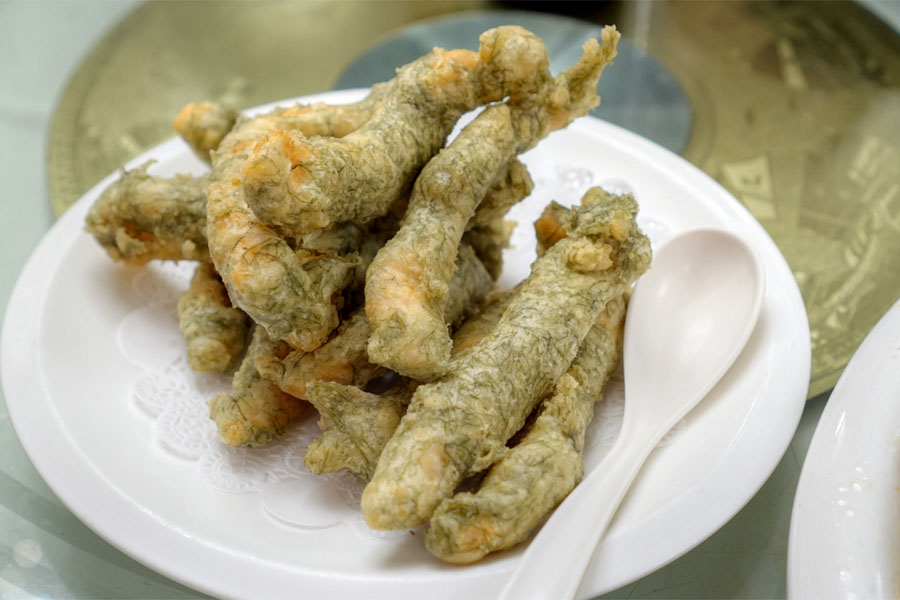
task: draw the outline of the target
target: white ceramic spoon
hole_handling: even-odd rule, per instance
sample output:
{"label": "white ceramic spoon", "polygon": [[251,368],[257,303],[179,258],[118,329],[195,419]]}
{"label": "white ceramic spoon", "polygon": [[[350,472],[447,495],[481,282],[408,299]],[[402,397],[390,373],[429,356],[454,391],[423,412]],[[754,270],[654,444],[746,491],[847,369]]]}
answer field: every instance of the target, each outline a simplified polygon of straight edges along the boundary
{"label": "white ceramic spoon", "polygon": [[623,423],[615,443],[598,466],[572,492],[556,510],[531,543],[500,597],[506,600],[573,598],[593,553],[638,472],[661,438],[699,402],[728,370],[748,340],[759,315],[764,292],[764,273],[756,253],[740,238],[723,230],[699,229],[675,237],[656,252],[650,269],[638,280],[629,303],[624,333],[625,406]]}

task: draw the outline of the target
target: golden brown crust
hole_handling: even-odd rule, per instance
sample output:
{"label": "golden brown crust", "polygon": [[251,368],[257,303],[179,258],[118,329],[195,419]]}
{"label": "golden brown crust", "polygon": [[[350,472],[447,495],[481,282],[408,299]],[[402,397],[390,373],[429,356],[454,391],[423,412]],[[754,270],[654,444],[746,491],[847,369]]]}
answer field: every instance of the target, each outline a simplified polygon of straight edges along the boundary
{"label": "golden brown crust", "polygon": [[[333,382],[329,383],[314,381],[306,388],[307,398],[323,416],[319,423],[324,434],[310,445],[304,462],[313,472],[322,473],[347,470],[366,482],[371,478],[382,450],[396,429],[418,384],[412,380],[405,380],[398,383],[388,391],[378,395],[366,392],[356,387]],[[461,325],[454,335],[453,357],[460,356],[487,336],[497,324],[513,295],[513,291],[497,294]]]}
{"label": "golden brown crust", "polygon": [[210,153],[215,150],[234,125],[239,113],[232,107],[217,102],[194,102],[183,107],[176,117],[173,123],[173,128],[201,159],[208,163],[211,162]]}
{"label": "golden brown crust", "polygon": [[321,345],[338,323],[338,309],[341,291],[353,281],[359,261],[336,255],[304,252],[298,253],[274,230],[260,222],[247,205],[240,176],[241,168],[253,146],[261,137],[285,127],[311,134],[343,134],[368,118],[390,86],[375,86],[367,98],[353,105],[331,107],[318,105],[280,109],[258,117],[240,119],[213,155],[213,179],[206,191],[207,209],[207,227],[210,255],[234,302],[275,338],[285,340],[297,349],[312,350]]}
{"label": "golden brown crust", "polygon": [[584,340],[573,363],[557,383],[552,395],[542,402],[536,418],[519,442],[493,464],[475,492],[462,492],[443,500],[433,514],[426,536],[426,546],[431,553],[448,562],[462,564],[474,562],[489,553],[509,548],[525,540],[540,522],[574,487],[582,477],[585,431],[593,416],[593,404],[602,398],[603,388],[619,357],[619,337],[624,319],[625,298],[619,296],[610,302]]}
{"label": "golden brown crust", "polygon": [[367,272],[366,285],[366,312],[372,327],[368,353],[373,360],[405,375],[427,381],[439,376],[446,370],[451,348],[450,335],[444,317],[449,281],[453,272],[456,253],[465,225],[501,169],[505,170],[514,141],[508,108],[502,104],[487,108],[461,132],[455,141],[429,161],[417,178],[403,224],[395,236],[379,251]]}
{"label": "golden brown crust", "polygon": [[[347,385],[364,386],[371,380],[384,374],[387,368],[372,362],[366,348],[372,329],[364,311],[360,309],[344,320],[333,336],[324,344],[313,352],[294,350],[285,356],[263,355],[256,360],[256,367],[264,377],[274,382],[284,391],[298,397],[306,398],[306,385],[313,380],[329,381]],[[464,246],[458,255],[457,268],[451,280],[449,297],[443,318],[453,326],[477,308],[487,295],[492,285],[491,279],[472,249]]]}
{"label": "golden brown crust", "polygon": [[283,356],[272,354],[264,354],[257,359],[255,364],[262,376],[278,385],[284,391],[297,397],[307,398],[307,384],[316,380],[363,386],[373,379],[385,373],[386,369],[370,362],[366,353],[366,343],[370,330],[368,322],[363,311],[358,310],[342,322],[332,337],[324,344],[313,352],[294,350]]}
{"label": "golden brown crust", "polygon": [[290,235],[298,235],[337,221],[366,222],[386,213],[394,202],[408,189],[419,170],[441,147],[460,115],[479,105],[528,94],[541,76],[549,77],[546,49],[540,39],[522,28],[511,26],[491,30],[482,35],[480,53],[463,50],[435,50],[398,70],[394,88],[368,122],[343,139],[307,138],[288,131],[273,134],[257,145],[243,169],[244,188],[250,205],[261,220]]}
{"label": "golden brown crust", "polygon": [[536,236],[536,248],[539,257],[550,247],[566,237],[573,224],[574,216],[569,209],[553,201],[547,205],[539,218],[534,224]]}
{"label": "golden brown crust", "polygon": [[[594,40],[586,45],[579,62],[554,80],[547,69],[537,73],[528,92],[510,97],[507,103],[488,107],[469,124],[448,147],[429,160],[417,178],[403,224],[397,234],[378,254],[366,276],[366,311],[373,329],[368,351],[372,359],[410,377],[429,381],[446,373],[451,346],[449,334],[441,318],[456,247],[492,181],[522,181],[521,169],[509,168],[517,153],[530,149],[542,138],[582,115],[599,102],[595,87],[603,70],[615,54],[618,33],[605,29],[604,47]],[[490,59],[503,62],[504,53]],[[491,199],[502,207],[506,200]]]}
{"label": "golden brown crust", "polygon": [[504,217],[510,208],[528,196],[533,189],[534,185],[526,166],[517,159],[513,159],[502,169],[473,214],[466,226],[466,230],[489,225]]}
{"label": "golden brown crust", "polygon": [[177,308],[180,329],[186,344],[188,364],[194,370],[200,372],[224,372],[234,365],[244,349],[250,320],[243,312],[232,306],[226,290],[219,277],[210,263],[203,262],[198,265],[189,288],[179,297]]}
{"label": "golden brown crust", "polygon": [[261,354],[272,352],[271,345],[280,343],[270,339],[262,327],[256,327],[249,348],[233,380],[231,394],[220,394],[209,402],[210,417],[218,427],[220,439],[226,444],[232,446],[265,446],[282,434],[290,423],[297,419],[303,410],[305,402],[281,391],[277,386],[261,377],[255,366],[255,358]]}
{"label": "golden brown crust", "polygon": [[320,413],[319,425],[323,430],[322,436],[310,443],[304,462],[312,472],[319,474],[347,470],[365,482],[370,479],[382,449],[396,428],[417,384],[410,379],[379,395],[373,394],[352,386],[332,382],[314,381],[308,385],[308,399]]}
{"label": "golden brown crust", "polygon": [[133,265],[142,265],[154,259],[169,260],[203,260],[208,258],[205,221],[205,187],[208,181],[205,177],[197,178],[185,175],[168,178],[149,175],[147,171],[153,162],[148,162],[131,171],[123,171],[120,177],[105,190],[91,208],[86,218],[85,230],[93,236],[113,260]]}
{"label": "golden brown crust", "polygon": [[[554,79],[543,41],[520,27],[506,25],[483,33],[478,51],[436,49],[405,67],[361,101],[347,106],[298,105],[247,118],[218,103],[191,103],[178,114],[173,127],[214,170],[208,177],[148,177],[146,166],[125,175],[95,204],[86,225],[114,259],[138,265],[152,259],[201,260],[189,290],[180,297],[178,311],[192,369],[221,372],[237,361],[249,322],[255,323],[252,340],[233,379],[232,391],[210,400],[210,413],[225,444],[256,447],[273,441],[301,414],[306,396],[319,408],[323,436],[311,445],[305,461],[314,472],[346,469],[369,482],[362,498],[364,518],[376,528],[404,528],[423,523],[439,507],[427,542],[432,552],[451,562],[466,562],[519,541],[580,477],[584,429],[592,414],[590,398],[606,379],[620,319],[610,308],[649,260],[649,245],[636,227],[634,200],[590,190],[580,207],[565,214],[551,206],[538,223],[538,256],[529,279],[514,291],[494,298],[450,340],[450,331],[481,304],[499,273],[511,229],[503,218],[509,208],[532,190],[531,178],[516,156],[597,104],[596,81],[614,56],[618,33],[612,27],[584,45],[580,61]],[[400,384],[385,394],[373,395],[361,389],[389,367],[401,373]],[[444,150],[445,140],[462,114],[486,103],[488,107]],[[476,492],[449,498],[460,480],[491,468]],[[535,503],[522,488],[541,495]]]}
{"label": "golden brown crust", "polygon": [[545,396],[570,364],[589,329],[608,301],[621,294],[649,266],[650,244],[634,223],[637,207],[630,197],[612,197],[596,187],[586,194],[585,207],[576,209],[576,225],[568,237],[555,245],[533,264],[532,271],[491,335],[461,357],[446,378],[418,387],[409,409],[382,454],[375,472],[362,497],[363,514],[370,526],[381,529],[407,528],[425,522],[439,503],[452,492],[462,478],[486,468],[506,451],[505,442],[518,430],[539,399]]}

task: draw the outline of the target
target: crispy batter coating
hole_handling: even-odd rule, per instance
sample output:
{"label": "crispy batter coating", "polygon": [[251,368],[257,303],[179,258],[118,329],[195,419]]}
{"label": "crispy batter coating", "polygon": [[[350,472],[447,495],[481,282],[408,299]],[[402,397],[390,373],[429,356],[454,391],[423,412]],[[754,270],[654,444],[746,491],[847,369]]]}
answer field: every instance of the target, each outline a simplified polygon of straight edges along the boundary
{"label": "crispy batter coating", "polygon": [[231,394],[221,393],[209,402],[210,417],[218,427],[220,439],[230,446],[247,446],[256,447],[268,444],[285,431],[288,425],[302,414],[304,402],[282,391],[274,384],[262,378],[254,365],[255,358],[261,354],[273,352],[272,345],[282,345],[282,351],[288,351],[284,343],[271,340],[262,327],[256,326],[252,339],[240,367],[234,376]]}
{"label": "crispy batter coating", "polygon": [[571,366],[558,382],[551,396],[542,402],[536,419],[517,445],[492,465],[476,492],[462,492],[443,500],[434,512],[425,538],[426,546],[432,554],[450,563],[469,564],[492,552],[508,548],[525,540],[542,519],[567,495],[582,478],[585,431],[593,416],[593,404],[602,398],[603,388],[619,360],[620,337],[625,309],[624,296],[619,296],[610,302],[583,342]]}
{"label": "crispy batter coating", "polygon": [[[313,352],[293,351],[283,357],[269,354],[260,356],[256,362],[257,368],[264,377],[276,383],[282,390],[297,397],[306,398],[307,384],[314,379],[364,387],[369,381],[387,372],[385,368],[370,361],[366,346],[371,330],[368,320],[363,310],[359,310],[341,324],[334,336]],[[465,246],[460,249],[456,271],[451,281],[449,299],[444,317],[451,325],[459,322],[485,299],[493,283],[488,273],[471,248]]]}
{"label": "crispy batter coating", "polygon": [[210,153],[217,149],[222,140],[233,127],[239,114],[237,110],[224,104],[213,102],[194,102],[183,107],[176,117],[173,123],[173,128],[204,162],[210,163]]}
{"label": "crispy batter coating", "polygon": [[538,256],[542,256],[547,249],[568,235],[568,231],[572,228],[575,216],[570,210],[554,201],[546,206],[542,214],[534,224],[536,236],[536,248]]}
{"label": "crispy batter coating", "polygon": [[533,264],[531,273],[489,337],[458,359],[449,375],[436,382],[418,387],[409,409],[382,454],[375,473],[362,496],[363,515],[370,526],[380,530],[412,527],[427,521],[438,504],[451,494],[463,477],[482,471],[504,454],[506,441],[520,428],[539,400],[547,395],[571,363],[585,336],[606,304],[621,293],[650,265],[650,244],[635,223],[637,205],[630,196],[613,196],[596,187],[587,192],[582,207],[575,208],[576,224],[569,236],[555,245]]}
{"label": "crispy batter coating", "polygon": [[493,286],[493,281],[483,264],[469,244],[461,243],[459,247],[455,263],[455,268],[449,284],[447,301],[444,310],[443,318],[448,327],[452,330],[475,311],[484,302]]}
{"label": "crispy batter coating", "polygon": [[367,392],[353,386],[323,381],[310,381],[307,387],[307,400],[316,407],[320,414],[319,426],[324,430],[322,435],[311,443],[305,457],[305,464],[313,472],[319,474],[346,470],[365,481],[370,479],[382,449],[395,430],[418,383],[408,379],[381,395]]}
{"label": "crispy batter coating", "polygon": [[367,272],[366,285],[366,312],[373,329],[368,350],[372,360],[407,376],[422,380],[430,380],[446,371],[452,345],[447,325],[443,319],[449,281],[453,271],[456,252],[466,223],[500,171],[505,171],[515,141],[507,105],[490,106],[462,131],[453,143],[428,162],[416,180],[407,212],[400,230],[378,253]]}
{"label": "crispy batter coating", "polygon": [[[469,124],[451,144],[428,162],[415,182],[407,213],[399,231],[378,254],[367,274],[366,289],[366,310],[373,328],[369,349],[371,359],[408,376],[427,381],[446,373],[451,345],[446,325],[441,321],[443,303],[457,245],[488,187],[497,177],[506,178],[509,164],[518,153],[530,149],[542,138],[584,114],[599,102],[596,85],[603,70],[615,55],[618,33],[613,29],[604,29],[602,48],[595,39],[585,44],[581,60],[556,79],[538,77],[544,84],[520,100],[488,107]],[[412,355],[404,350],[415,348]]]}
{"label": "crispy batter coating", "polygon": [[[303,104],[277,108],[267,113],[251,117],[239,116],[234,127],[220,145],[218,152],[236,158],[240,162],[244,161],[257,143],[266,136],[277,131],[286,130],[295,131],[305,136],[343,137],[357,129],[371,118],[373,114],[393,88],[393,82],[375,84],[368,95],[358,102],[344,105],[333,105],[321,103]],[[239,176],[239,170],[233,174]]]}
{"label": "crispy batter coating", "polygon": [[179,298],[177,308],[180,329],[186,343],[188,364],[194,370],[200,372],[224,372],[237,361],[244,349],[250,320],[243,312],[232,306],[226,290],[219,277],[210,263],[203,262],[198,265],[190,286]]}
{"label": "crispy batter coating", "polygon": [[[307,452],[305,463],[310,470],[320,474],[345,469],[365,481],[369,480],[374,472],[380,454],[399,423],[418,383],[413,380],[405,380],[381,395],[366,392],[356,387],[330,382],[312,381],[306,389],[308,401],[315,406],[322,416],[319,423],[323,430],[323,435],[312,443]],[[454,335],[453,357],[458,356],[478,343],[493,330],[515,292],[510,291],[496,295],[478,312],[463,323]]]}
{"label": "crispy batter coating", "polygon": [[253,118],[240,118],[213,155],[213,178],[206,191],[207,227],[210,255],[226,286],[233,301],[246,312],[274,338],[284,340],[298,348],[311,351],[322,344],[337,325],[341,291],[353,280],[358,261],[331,254],[296,252],[280,235],[257,219],[246,203],[240,176],[241,168],[254,144],[262,137],[281,128],[289,128],[303,135],[344,135],[368,118],[391,86],[384,84],[374,87],[367,98],[353,105],[329,106],[319,104],[281,109]]}
{"label": "crispy batter coating", "polygon": [[493,331],[517,292],[518,288],[492,294],[477,313],[468,319],[454,332],[452,356],[459,359],[464,353],[478,344]]}
{"label": "crispy batter coating", "polygon": [[[366,312],[373,330],[368,343],[368,355],[371,360],[406,376],[425,381],[432,379],[446,368],[452,345],[449,335],[449,325],[445,320],[453,294],[449,293],[451,279],[460,260],[453,262],[439,275],[428,276],[414,270],[420,264],[410,255],[407,260],[393,262],[391,255],[385,260],[378,260],[385,255],[381,249],[367,272],[366,301]],[[483,267],[468,285],[487,289],[494,280]],[[469,245],[464,245],[465,252],[471,256],[460,257],[462,265],[478,258]],[[415,313],[388,310],[399,304],[407,304],[418,308]],[[374,285],[372,274],[377,271],[383,272],[390,268],[390,276],[377,278]],[[426,278],[435,284],[430,288],[418,285]]]}
{"label": "crispy batter coating", "polygon": [[462,236],[462,242],[471,245],[495,282],[499,277],[503,267],[503,250],[509,247],[509,242],[516,225],[514,221],[507,221],[501,217],[470,229]]}
{"label": "crispy batter coating", "polygon": [[519,144],[518,153],[532,148],[550,133],[565,127],[574,119],[587,113],[601,102],[596,90],[603,71],[607,65],[611,64],[617,53],[616,46],[621,36],[613,25],[602,28],[600,43],[595,39],[589,39],[583,44],[581,56],[577,62],[555,78],[551,84],[542,85],[536,92],[518,101],[510,99],[509,103],[512,110],[512,120]]}
{"label": "crispy batter coating", "polygon": [[437,49],[398,70],[393,90],[368,122],[340,140],[304,136],[283,131],[272,134],[258,144],[243,169],[244,188],[253,211],[261,220],[290,235],[298,235],[337,221],[366,222],[387,212],[392,204],[405,193],[420,169],[443,145],[458,118],[465,112],[485,103],[529,95],[549,75],[546,48],[538,37],[519,27],[507,26],[486,31],[480,38],[480,52]]}
{"label": "crispy batter coating", "polygon": [[91,208],[87,216],[85,230],[93,236],[114,260],[133,265],[142,265],[154,259],[173,260],[203,260],[207,258],[205,199],[204,189],[209,180],[183,175],[167,178],[149,175],[147,171],[152,161],[130,171],[123,171],[120,178],[105,190]]}
{"label": "crispy batter coating", "polygon": [[275,354],[265,354],[256,359],[256,366],[262,376],[273,382],[286,392],[299,398],[307,398],[307,387],[310,382],[317,380],[362,386],[386,372],[385,368],[369,362],[365,349],[370,330],[368,322],[361,308],[342,322],[332,338],[313,352],[294,350],[282,357]]}
{"label": "crispy batter coating", "polygon": [[508,163],[488,190],[486,195],[478,205],[473,216],[466,225],[466,231],[491,224],[504,217],[510,208],[528,196],[533,189],[534,185],[526,166],[517,159],[514,159]]}

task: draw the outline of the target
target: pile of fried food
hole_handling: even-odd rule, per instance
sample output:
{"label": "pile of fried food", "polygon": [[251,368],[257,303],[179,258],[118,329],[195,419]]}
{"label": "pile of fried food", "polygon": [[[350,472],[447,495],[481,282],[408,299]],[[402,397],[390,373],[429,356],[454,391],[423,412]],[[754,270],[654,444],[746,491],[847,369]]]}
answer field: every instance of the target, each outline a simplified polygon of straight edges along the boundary
{"label": "pile of fried food", "polygon": [[[535,224],[539,255],[528,278],[511,291],[493,290],[512,225],[503,219],[509,208],[532,192],[531,178],[517,156],[598,104],[597,80],[615,55],[619,33],[612,26],[584,44],[581,59],[560,75],[551,77],[546,49],[540,38],[517,26],[503,26],[481,34],[479,51],[438,49],[398,69],[395,79],[374,86],[364,100],[348,105],[297,105],[249,118],[217,103],[190,103],[176,117],[174,128],[212,168],[208,175],[165,178],[149,175],[146,166],[122,174],[93,205],[86,227],[115,260],[138,266],[154,259],[198,261],[195,276],[177,304],[190,367],[201,372],[235,372],[232,391],[208,402],[224,444],[261,447],[285,432],[310,403],[318,410],[322,435],[310,445],[305,461],[316,474],[345,470],[368,482],[362,497],[363,516],[373,529],[404,529],[430,522],[425,541],[430,552],[451,563],[468,563],[522,541],[581,479],[585,430],[608,377],[617,364],[627,291],[650,262],[650,244],[637,226],[634,199],[592,188],[573,209],[551,203]],[[486,106],[449,144],[447,140],[460,116]],[[371,391],[374,381],[395,383],[381,394]]]}

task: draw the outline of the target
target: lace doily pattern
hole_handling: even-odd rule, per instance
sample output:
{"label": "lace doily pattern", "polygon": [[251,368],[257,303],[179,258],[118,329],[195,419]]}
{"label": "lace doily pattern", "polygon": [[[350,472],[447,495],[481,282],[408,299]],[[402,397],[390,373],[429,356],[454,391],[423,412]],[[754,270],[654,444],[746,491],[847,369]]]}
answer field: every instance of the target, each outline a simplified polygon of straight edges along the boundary
{"label": "lace doily pattern", "polygon": [[[187,288],[194,271],[193,263],[154,262],[136,273],[131,285],[143,304],[124,318],[118,329],[118,345],[124,356],[143,371],[131,386],[132,403],[154,423],[158,443],[172,454],[197,464],[198,476],[209,486],[231,493],[258,493],[262,509],[281,521],[300,528],[324,528],[344,523],[366,539],[395,540],[409,533],[374,531],[365,524],[359,508],[363,484],[348,473],[314,475],[303,465],[308,444],[320,434],[313,408],[281,438],[265,448],[231,448],[219,442],[215,424],[209,419],[207,401],[218,393],[230,390],[230,376],[197,374],[188,367],[184,345],[178,328],[176,306],[179,294]],[[531,205],[542,207],[552,198],[563,204],[575,204],[588,187],[599,184],[611,191],[632,191],[625,181],[599,179],[590,169],[576,165],[562,165],[539,161],[545,166],[532,170],[536,191],[543,190]],[[611,379],[604,399],[599,405],[586,439],[586,468],[592,468],[611,447],[623,418],[624,396],[620,373]],[[526,276],[533,257],[534,238],[530,227],[516,227],[510,250],[505,257],[510,271]],[[671,234],[664,224],[642,219],[641,224],[655,246]],[[537,215],[522,213],[510,215],[528,225]],[[683,421],[661,443],[668,443],[684,425]]]}

